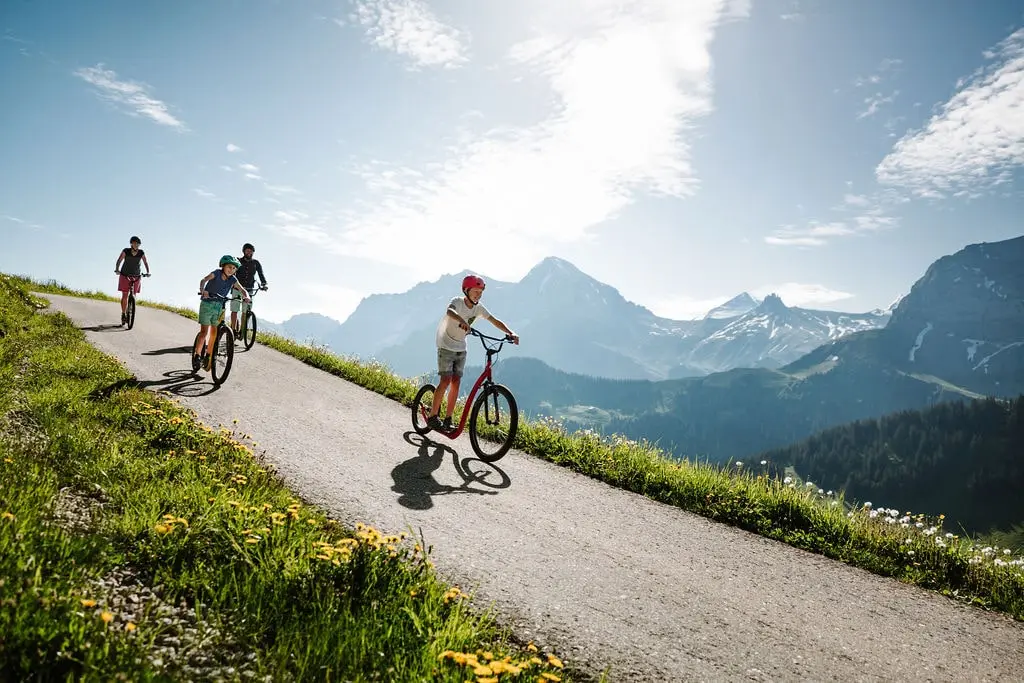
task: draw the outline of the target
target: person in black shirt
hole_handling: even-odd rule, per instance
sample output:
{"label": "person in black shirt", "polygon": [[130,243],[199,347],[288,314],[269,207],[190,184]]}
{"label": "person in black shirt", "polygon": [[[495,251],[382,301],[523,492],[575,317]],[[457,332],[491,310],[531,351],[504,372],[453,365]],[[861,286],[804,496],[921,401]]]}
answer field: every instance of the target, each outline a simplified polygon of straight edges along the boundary
{"label": "person in black shirt", "polygon": [[145,265],[147,275],[150,275],[150,268],[144,252],[141,248],[141,239],[135,235],[130,237],[130,247],[123,248],[115,264],[115,273],[119,274],[118,290],[121,294],[121,323],[124,324],[126,320],[126,311],[129,292],[133,282],[126,276],[135,276],[134,285],[134,293],[139,294],[141,287],[141,271],[140,262]]}
{"label": "person in black shirt", "polygon": [[[254,246],[250,243],[245,243],[242,248],[243,254],[239,259],[241,264],[236,273],[236,277],[251,296],[257,287],[255,283],[258,274],[260,282],[260,287],[267,287],[267,282],[259,261],[253,258]],[[238,333],[238,313],[243,305],[251,306],[251,304],[236,300],[231,302],[231,328]]]}

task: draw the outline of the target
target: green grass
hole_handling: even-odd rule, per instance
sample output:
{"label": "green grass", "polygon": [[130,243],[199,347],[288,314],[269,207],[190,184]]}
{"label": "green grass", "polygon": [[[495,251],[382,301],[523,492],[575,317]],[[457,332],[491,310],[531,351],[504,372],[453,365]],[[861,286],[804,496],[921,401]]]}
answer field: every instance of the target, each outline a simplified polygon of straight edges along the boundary
{"label": "green grass", "polygon": [[[141,390],[118,362],[94,349],[66,316],[37,314],[38,305],[17,282],[0,275],[0,671],[12,680],[162,680],[209,676],[215,666],[229,679],[250,671],[256,680],[501,681],[518,669],[517,680],[571,679],[555,656],[517,643],[463,592],[438,580],[423,540],[386,534],[366,525],[349,530],[298,499],[263,465],[247,435],[202,425],[180,404]],[[160,609],[182,605],[176,616],[214,644],[201,651],[208,661],[160,654],[176,628]],[[124,589],[137,597],[148,586],[161,600],[134,602],[112,586],[111,578],[127,567],[138,579]],[[189,673],[185,666],[205,666],[205,674]]]}
{"label": "green grass", "polygon": [[[1007,553],[1007,549],[982,545],[942,529],[943,517],[931,519],[875,506],[849,505],[841,496],[829,495],[806,483],[770,476],[772,463],[738,466],[734,462],[723,467],[674,459],[655,444],[628,440],[616,435],[602,436],[591,431],[568,432],[558,421],[550,420],[522,421],[514,445],[525,452],[655,500],[883,575],[916,585],[1024,620],[1024,559]],[[272,335],[261,335],[260,342],[323,370],[410,406],[418,386],[414,381],[396,376],[383,363],[367,363]]]}

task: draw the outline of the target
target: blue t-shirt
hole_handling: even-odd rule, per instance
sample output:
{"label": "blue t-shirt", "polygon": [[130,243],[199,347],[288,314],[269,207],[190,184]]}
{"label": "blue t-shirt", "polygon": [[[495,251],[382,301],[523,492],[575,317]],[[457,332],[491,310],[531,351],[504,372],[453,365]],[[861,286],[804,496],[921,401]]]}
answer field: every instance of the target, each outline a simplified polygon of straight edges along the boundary
{"label": "blue t-shirt", "polygon": [[218,269],[210,273],[215,276],[204,285],[203,291],[208,292],[212,301],[223,301],[222,297],[227,297],[231,291],[234,284],[238,283],[237,277],[234,275],[224,280],[223,271]]}

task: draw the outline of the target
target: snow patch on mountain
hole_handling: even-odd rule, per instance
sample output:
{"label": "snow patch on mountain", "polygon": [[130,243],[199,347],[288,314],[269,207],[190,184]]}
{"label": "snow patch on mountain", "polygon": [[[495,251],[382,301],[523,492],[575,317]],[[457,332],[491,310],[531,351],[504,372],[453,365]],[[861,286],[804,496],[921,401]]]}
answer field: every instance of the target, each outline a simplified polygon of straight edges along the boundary
{"label": "snow patch on mountain", "polygon": [[924,338],[933,328],[933,324],[929,321],[924,328],[917,335],[914,346],[909,350],[909,361],[914,363],[915,359],[916,353],[922,346]]}

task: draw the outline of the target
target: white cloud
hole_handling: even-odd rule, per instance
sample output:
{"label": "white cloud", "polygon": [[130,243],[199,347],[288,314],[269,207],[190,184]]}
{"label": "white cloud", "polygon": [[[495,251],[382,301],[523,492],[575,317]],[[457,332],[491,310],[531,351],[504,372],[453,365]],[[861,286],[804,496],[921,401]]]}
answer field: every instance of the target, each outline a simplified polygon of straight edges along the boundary
{"label": "white cloud", "polygon": [[20,218],[14,216],[3,214],[5,215],[0,215],[0,219],[17,223],[22,224],[26,223],[26,221]]}
{"label": "white cloud", "polygon": [[217,196],[213,193],[201,188],[193,188],[193,192],[200,197],[211,199],[215,199]]}
{"label": "white cloud", "polygon": [[658,301],[648,307],[655,315],[675,320],[689,320],[701,318],[710,310],[724,303],[733,297],[723,296],[707,298],[695,298],[684,296],[679,296]]}
{"label": "white cloud", "polygon": [[[907,200],[890,191],[883,191],[868,195],[864,195],[847,192],[844,196],[842,202],[831,208],[831,213],[836,214],[839,218],[826,222],[811,219],[805,227],[790,225],[783,226],[764,238],[765,243],[777,246],[820,247],[829,243],[830,239],[851,236],[860,236],[899,226],[899,218],[889,215],[895,207]],[[845,185],[850,188],[853,184],[848,180]]]}
{"label": "white cloud", "polygon": [[251,173],[258,173],[260,169],[256,165],[249,163],[238,164],[238,168],[242,170],[247,171]]}
{"label": "white cloud", "polygon": [[860,77],[854,80],[854,86],[859,88],[869,85],[878,85],[885,79],[894,76],[899,70],[903,60],[892,58],[886,58],[880,62],[875,72],[866,77]]}
{"label": "white cloud", "polygon": [[226,146],[226,150],[231,153],[239,152],[244,150],[242,148],[232,143],[228,143]]}
{"label": "white cloud", "polygon": [[80,68],[73,73],[88,83],[96,87],[100,96],[127,109],[129,114],[135,116],[144,116],[161,125],[165,125],[181,131],[187,130],[186,124],[171,114],[167,105],[149,94],[151,86],[143,83],[118,79],[116,72],[104,68],[101,62],[94,67]]}
{"label": "white cloud", "polygon": [[892,103],[900,92],[897,90],[885,97],[880,93],[876,93],[864,99],[865,109],[857,114],[857,120],[870,117],[877,113],[884,105]]}
{"label": "white cloud", "polygon": [[274,195],[296,195],[302,193],[297,189],[288,185],[275,185],[268,183],[264,183],[265,188]]}
{"label": "white cloud", "polygon": [[[515,277],[559,243],[590,239],[589,229],[615,217],[641,193],[684,198],[695,191],[698,182],[690,162],[690,135],[697,122],[712,110],[709,47],[717,25],[729,18],[723,0],[623,2],[619,0],[569,0],[555,4],[544,3],[543,14],[523,18],[534,31],[509,47],[507,60],[490,78],[538,78],[551,89],[551,110],[535,125],[495,127],[479,134],[466,132],[449,149],[448,157],[415,167],[378,162],[358,167],[355,172],[366,181],[369,197],[317,222],[312,233],[282,221],[278,227],[291,235],[308,234],[313,242],[339,253],[434,272],[440,263],[485,269],[498,277]],[[730,5],[734,14],[745,6]]]}
{"label": "white cloud", "polygon": [[[365,29],[367,37],[378,47],[392,51],[409,59],[411,68],[437,66],[450,68],[459,66],[467,62],[465,40],[459,30],[440,21],[423,0],[355,0],[353,13],[350,17],[351,23],[360,25]],[[346,22],[338,21],[343,27]]]}
{"label": "white cloud", "polygon": [[244,177],[249,180],[262,180],[263,178],[262,176],[256,173],[250,172],[246,172]]}
{"label": "white cloud", "polygon": [[225,171],[232,172],[233,170],[234,169],[230,166],[226,165],[221,165],[220,168]]}
{"label": "white cloud", "polygon": [[791,226],[784,226],[765,238],[766,243],[779,246],[796,246],[813,247],[826,245],[828,237],[837,237],[855,234],[855,230],[843,222],[835,222],[824,224],[813,222],[806,228],[798,228]]}
{"label": "white cloud", "polygon": [[876,168],[876,177],[881,183],[906,189],[917,197],[938,197],[971,195],[1009,181],[1013,168],[1024,164],[1024,29],[1019,29],[986,54],[993,63],[980,69],[960,83],[960,90],[934,114],[925,127],[905,134]]}
{"label": "white cloud", "polygon": [[788,282],[776,285],[761,287],[749,292],[756,297],[761,298],[773,293],[778,295],[787,306],[803,307],[827,304],[846,299],[852,298],[854,294],[829,288],[823,285]]}

